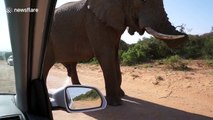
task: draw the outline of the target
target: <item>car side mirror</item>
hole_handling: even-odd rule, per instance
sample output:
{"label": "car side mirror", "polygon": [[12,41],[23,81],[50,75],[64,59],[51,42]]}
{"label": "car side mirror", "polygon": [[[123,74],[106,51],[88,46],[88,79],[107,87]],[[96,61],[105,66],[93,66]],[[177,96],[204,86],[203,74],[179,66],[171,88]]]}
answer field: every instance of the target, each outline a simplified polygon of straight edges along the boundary
{"label": "car side mirror", "polygon": [[106,108],[107,104],[106,100],[105,98],[97,88],[87,86],[77,85],[73,85],[71,86],[63,87],[49,92],[49,95],[53,111],[55,109],[62,109],[67,111],[68,112],[86,112],[100,110]]}

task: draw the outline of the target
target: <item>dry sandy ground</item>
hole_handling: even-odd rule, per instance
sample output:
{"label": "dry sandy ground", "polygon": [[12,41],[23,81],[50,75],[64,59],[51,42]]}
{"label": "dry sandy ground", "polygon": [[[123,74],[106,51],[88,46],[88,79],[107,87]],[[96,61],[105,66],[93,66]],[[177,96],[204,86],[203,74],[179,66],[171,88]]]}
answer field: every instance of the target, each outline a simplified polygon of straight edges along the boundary
{"label": "dry sandy ground", "polygon": [[[146,64],[130,67],[122,66],[121,68],[123,81],[122,84],[122,89],[125,91],[126,95],[123,99],[123,105],[116,107],[108,106],[106,109],[94,112],[82,113],[67,113],[63,111],[58,110],[53,112],[55,120],[96,120],[94,119],[103,120],[213,120],[213,68],[206,66],[203,61],[190,61],[188,66],[192,69],[188,71],[176,71],[169,69],[167,69],[164,65],[160,65],[156,63]],[[78,69],[79,79],[83,85],[87,85],[94,86],[101,90],[102,93],[105,94],[104,83],[102,72],[99,65],[78,64]],[[71,84],[70,79],[66,77],[66,70],[58,64],[52,68],[48,77],[48,88],[51,89],[57,88],[66,85]]]}
{"label": "dry sandy ground", "polygon": [[7,65],[6,61],[4,61],[0,60],[0,91],[3,93],[15,93],[15,79],[13,66],[11,66]]}
{"label": "dry sandy ground", "polygon": [[86,108],[90,109],[88,108],[94,108],[100,106],[102,102],[101,99],[102,98],[97,98],[99,99],[88,100],[84,100],[74,101],[73,104],[68,108],[75,109],[88,109]]}

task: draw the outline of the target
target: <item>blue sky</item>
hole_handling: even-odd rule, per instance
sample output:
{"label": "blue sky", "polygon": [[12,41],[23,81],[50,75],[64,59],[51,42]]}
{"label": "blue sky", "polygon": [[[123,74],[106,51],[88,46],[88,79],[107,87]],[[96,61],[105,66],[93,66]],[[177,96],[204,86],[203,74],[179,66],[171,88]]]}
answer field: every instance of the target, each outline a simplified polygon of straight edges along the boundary
{"label": "blue sky", "polygon": [[213,25],[213,13],[212,15],[213,7],[213,0],[164,0],[165,2],[164,1],[165,8],[172,23],[177,26],[177,25],[186,24],[186,28],[191,29],[193,30],[191,32],[187,31],[185,32],[188,32],[192,34],[200,34],[208,32],[210,32]]}
{"label": "blue sky", "polygon": [[[186,28],[187,28],[186,32],[190,34],[202,34],[211,31],[211,27],[213,27],[213,15],[212,13],[213,9],[212,4],[213,6],[213,0],[164,0],[164,5],[170,21],[174,26],[183,25],[181,24],[186,24]],[[9,51],[11,50],[10,46],[8,29],[7,27],[7,23],[4,5],[4,1],[0,0],[0,51],[5,50]],[[140,37],[137,33],[133,36],[127,35],[129,34],[125,32],[122,36],[121,40],[122,39],[124,40],[128,43],[135,43],[140,39],[144,37],[148,37],[148,35],[146,34]],[[68,1],[74,1],[72,0],[58,0],[58,2],[57,6],[58,6]]]}

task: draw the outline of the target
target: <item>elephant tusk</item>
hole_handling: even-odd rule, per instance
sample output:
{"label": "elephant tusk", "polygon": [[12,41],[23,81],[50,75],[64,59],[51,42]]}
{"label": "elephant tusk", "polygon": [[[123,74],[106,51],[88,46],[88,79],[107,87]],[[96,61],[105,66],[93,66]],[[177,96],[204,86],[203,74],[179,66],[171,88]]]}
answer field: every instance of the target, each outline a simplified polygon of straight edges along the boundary
{"label": "elephant tusk", "polygon": [[169,35],[161,33],[158,32],[154,30],[150,27],[147,27],[145,28],[148,33],[152,35],[156,38],[160,39],[169,40],[179,39],[185,37],[185,35]]}

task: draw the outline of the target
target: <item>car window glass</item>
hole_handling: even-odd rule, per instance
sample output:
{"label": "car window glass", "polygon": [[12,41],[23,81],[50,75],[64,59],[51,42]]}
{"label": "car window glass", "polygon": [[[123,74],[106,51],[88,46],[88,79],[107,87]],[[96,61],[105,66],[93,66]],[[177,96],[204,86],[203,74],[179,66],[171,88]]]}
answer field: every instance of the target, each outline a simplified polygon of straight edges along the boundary
{"label": "car window glass", "polygon": [[[48,73],[47,80],[47,87],[50,92],[52,89],[56,89],[66,85],[70,85],[72,84],[70,78],[67,74],[67,69],[60,63],[55,63],[51,68]],[[57,8],[66,3],[77,1],[80,1],[78,0],[57,0],[56,8]]]}
{"label": "car window glass", "polygon": [[15,84],[14,69],[13,65],[14,65],[13,57],[10,40],[9,33],[9,31],[8,26],[6,13],[10,12],[9,11],[8,9],[5,9],[5,5],[3,0],[1,0],[0,3],[0,26],[1,24],[0,31],[1,35],[0,36],[0,93],[15,93]]}
{"label": "car window glass", "polygon": [[[47,87],[49,92],[53,91],[61,87],[68,85],[72,85],[71,80],[71,79],[72,78],[68,77],[66,68],[60,63],[55,63],[51,68],[49,71],[47,78]],[[73,115],[61,110],[56,110],[58,111],[53,111],[53,118],[56,119],[63,119],[67,117],[71,117],[69,116]],[[64,4],[70,2],[77,1],[79,0],[57,0],[56,8],[57,8]]]}
{"label": "car window glass", "polygon": [[[150,118],[150,113],[155,114],[151,119],[159,119],[159,115],[163,119],[177,116],[184,119],[188,116],[195,118],[206,119],[213,118],[213,57],[213,26],[207,21],[213,21],[213,17],[208,14],[213,7],[207,2],[193,2],[193,5],[189,2],[179,0],[180,3],[169,0],[159,1],[161,0],[131,0],[124,2],[120,2],[123,0],[115,0],[113,5],[113,0],[81,0],[81,2],[73,2],[74,0],[57,0],[56,11],[53,21],[50,37],[52,39],[49,50],[53,54],[49,54],[48,61],[51,65],[55,62],[57,62],[48,73],[47,84],[49,89],[53,89],[74,83],[79,84],[76,75],[77,72],[81,85],[90,85],[98,88],[101,92],[105,94],[109,104],[119,105],[122,100],[123,106],[115,107],[109,107],[103,111],[88,113],[75,113],[69,114],[59,110],[53,112],[54,119],[82,119],[129,119],[142,119]],[[98,59],[93,59],[92,62],[100,62],[102,66],[91,64],[82,64],[80,60],[91,57],[95,55]],[[125,27],[128,28],[121,37],[119,47],[118,51],[118,41],[113,36],[120,35],[118,31]],[[67,97],[69,106],[72,110],[72,97]],[[121,100],[118,99],[124,95],[122,88],[127,95]],[[78,62],[77,68],[71,69],[75,66],[75,62]],[[115,89],[120,86],[122,89]],[[129,34],[134,34],[131,38]],[[71,75],[73,79],[67,77]],[[166,39],[171,37],[173,40]],[[200,9],[196,9],[198,5]]]}

